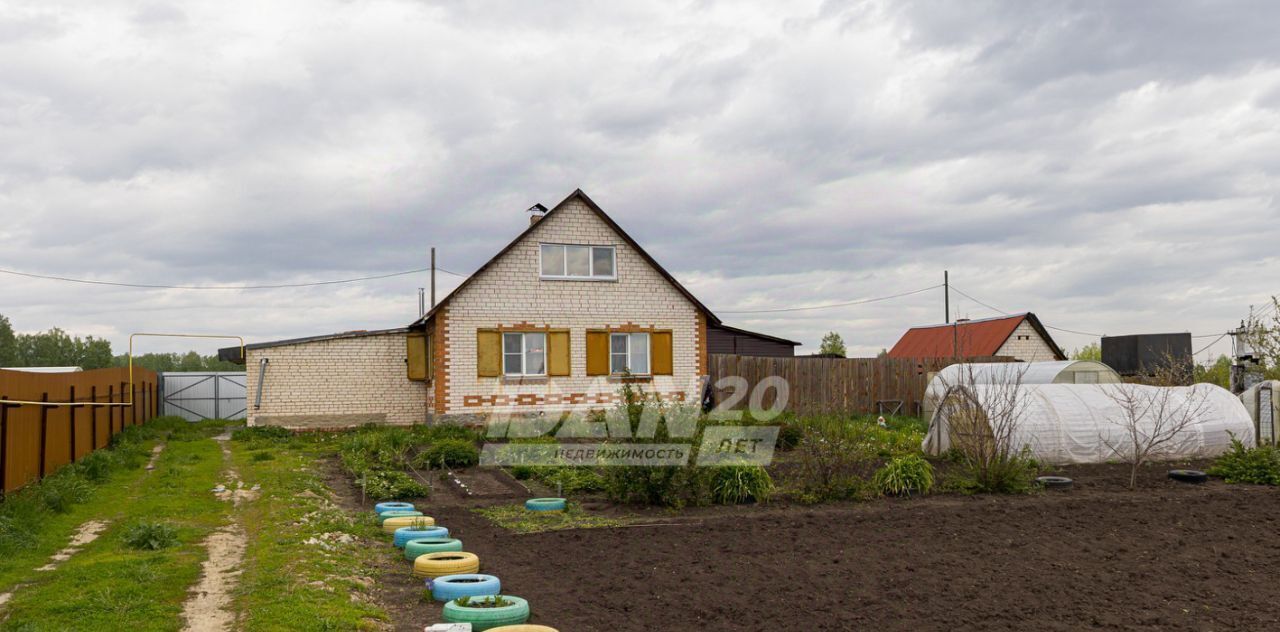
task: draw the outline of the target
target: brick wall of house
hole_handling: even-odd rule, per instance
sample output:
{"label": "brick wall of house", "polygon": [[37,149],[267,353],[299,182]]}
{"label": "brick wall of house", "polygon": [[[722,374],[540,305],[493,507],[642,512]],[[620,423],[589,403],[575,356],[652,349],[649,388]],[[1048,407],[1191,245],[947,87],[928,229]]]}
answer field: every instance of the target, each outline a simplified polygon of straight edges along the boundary
{"label": "brick wall of house", "polygon": [[1056,356],[1052,348],[1029,322],[1024,320],[1010,336],[995,355],[1002,356],[1009,356],[1025,362],[1039,361],[1039,362],[1056,360]]}
{"label": "brick wall of house", "polygon": [[[369,423],[404,425],[424,422],[426,418],[427,390],[425,383],[407,380],[405,332],[314,341],[247,350],[247,425],[273,425],[310,429],[351,427]],[[259,378],[260,359],[269,358],[262,394],[261,408],[255,410],[254,404]]]}
{"label": "brick wall of house", "polygon": [[[607,407],[614,402],[619,384],[606,378],[586,376],[586,330],[630,326],[673,331],[673,376],[656,376],[644,389],[671,398],[697,398],[691,391],[699,374],[702,337],[697,308],[651,266],[585,204],[576,199],[537,224],[533,231],[449,301],[444,329],[448,388],[435,391],[434,411],[439,414],[468,416],[494,412],[535,413],[552,409],[586,409]],[[504,378],[476,377],[476,329],[522,326],[570,329],[571,376],[542,378],[538,383],[519,384]],[[540,279],[539,259],[540,242],[616,246],[617,281],[553,281]]]}

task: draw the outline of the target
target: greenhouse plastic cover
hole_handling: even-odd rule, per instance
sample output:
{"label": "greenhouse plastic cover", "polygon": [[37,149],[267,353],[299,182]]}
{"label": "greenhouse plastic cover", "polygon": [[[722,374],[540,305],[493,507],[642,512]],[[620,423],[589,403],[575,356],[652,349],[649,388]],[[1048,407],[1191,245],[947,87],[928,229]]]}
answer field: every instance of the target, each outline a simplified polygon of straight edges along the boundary
{"label": "greenhouse plastic cover", "polygon": [[[997,406],[1013,387],[1018,390],[1018,418],[1015,425],[1012,445],[1019,449],[1025,445],[1036,459],[1050,464],[1095,463],[1122,460],[1112,445],[1123,453],[1126,443],[1130,445],[1123,407],[1114,399],[1121,389],[1168,389],[1172,391],[1168,408],[1174,410],[1184,406],[1199,407],[1194,420],[1176,437],[1161,447],[1159,458],[1211,458],[1230,449],[1232,435],[1250,448],[1255,444],[1253,422],[1240,399],[1220,387],[1203,383],[1190,387],[1159,387],[1130,384],[1077,385],[1073,384],[1043,384],[1012,386],[978,384],[953,389],[952,394],[967,395],[987,409]],[[939,454],[949,449],[948,415],[953,411],[951,405],[944,405],[935,413],[922,447],[927,453]],[[1155,422],[1154,415],[1149,412],[1138,419],[1139,429],[1149,435]]]}

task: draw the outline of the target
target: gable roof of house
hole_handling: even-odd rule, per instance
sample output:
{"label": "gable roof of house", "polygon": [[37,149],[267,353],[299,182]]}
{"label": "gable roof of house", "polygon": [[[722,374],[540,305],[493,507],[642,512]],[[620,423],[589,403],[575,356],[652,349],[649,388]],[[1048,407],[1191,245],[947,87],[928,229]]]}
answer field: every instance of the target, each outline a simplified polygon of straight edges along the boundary
{"label": "gable roof of house", "polygon": [[485,271],[522,241],[540,224],[548,220],[572,200],[580,200],[614,231],[648,263],[706,316],[709,324],[719,324],[721,320],[670,274],[592,200],[581,189],[577,189],[550,210],[537,223],[532,223],[508,244],[467,278],[457,287],[434,306],[423,316],[409,326],[416,326],[426,322],[453,297],[458,294]]}
{"label": "gable roof of house", "polygon": [[961,321],[955,323],[913,327],[906,332],[888,353],[892,358],[950,357],[957,355],[961,357],[984,357],[996,355],[1015,330],[1025,321],[1030,324],[1053,350],[1055,359],[1062,360],[1067,359],[1040,321],[1032,312],[979,320]]}

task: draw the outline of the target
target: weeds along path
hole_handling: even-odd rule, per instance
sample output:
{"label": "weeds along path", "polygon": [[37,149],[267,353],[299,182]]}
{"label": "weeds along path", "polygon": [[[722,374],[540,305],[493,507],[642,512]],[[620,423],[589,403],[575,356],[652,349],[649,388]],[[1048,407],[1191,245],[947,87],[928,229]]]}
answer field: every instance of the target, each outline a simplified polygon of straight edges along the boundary
{"label": "weeds along path", "polygon": [[220,500],[232,503],[233,510],[231,523],[215,531],[203,542],[208,555],[202,566],[201,578],[183,607],[184,630],[191,632],[209,632],[229,630],[236,620],[236,614],[231,608],[233,592],[237,585],[246,548],[246,534],[234,509],[257,498],[257,489],[246,489],[233,462],[229,434],[224,433],[215,438],[219,445],[225,469],[223,473],[226,480],[215,494]]}
{"label": "weeds along path", "polygon": [[328,481],[328,469],[336,444],[331,436],[318,433],[293,437],[270,437],[231,441],[233,459],[246,484],[260,484],[262,497],[257,502],[245,503],[236,511],[247,537],[247,549],[234,604],[237,615],[237,628],[248,632],[287,629],[312,630],[387,630],[389,616],[378,600],[378,561],[387,551],[386,538],[369,513],[348,511]]}
{"label": "weeds along path", "polygon": [[[122,482],[127,486],[137,485],[139,475],[135,472],[124,476],[119,475],[98,487],[89,501],[78,507],[79,511],[68,512],[68,517],[73,514],[86,514],[94,517],[81,523],[71,532],[68,543],[50,556],[45,564],[34,569],[38,572],[52,571],[99,537],[112,521],[105,513],[111,507],[106,503],[102,502],[102,498],[112,498]],[[0,608],[13,598],[14,592],[23,587],[26,583],[13,583],[7,589],[0,592]],[[166,444],[161,441],[152,447],[150,459],[146,469],[148,473],[154,469],[154,464]],[[59,525],[51,525],[46,534],[52,538],[61,535],[66,531]],[[55,518],[50,522],[62,522]],[[40,538],[46,542],[49,538]]]}
{"label": "weeds along path", "polygon": [[[31,573],[28,566],[26,586],[15,592],[6,609],[5,629],[58,630],[173,630],[181,628],[181,607],[190,586],[196,582],[205,551],[200,542],[226,521],[230,508],[210,493],[223,468],[217,443],[189,431],[182,439],[171,435],[164,450],[143,455],[119,482],[114,478],[95,489],[93,496],[81,507],[95,511],[81,518],[79,525],[92,520],[105,524],[95,539],[85,538],[80,550],[48,572]],[[138,531],[163,529],[172,536],[155,544],[155,549],[135,537]],[[149,456],[154,470],[144,469]],[[67,545],[65,533],[58,547]]]}

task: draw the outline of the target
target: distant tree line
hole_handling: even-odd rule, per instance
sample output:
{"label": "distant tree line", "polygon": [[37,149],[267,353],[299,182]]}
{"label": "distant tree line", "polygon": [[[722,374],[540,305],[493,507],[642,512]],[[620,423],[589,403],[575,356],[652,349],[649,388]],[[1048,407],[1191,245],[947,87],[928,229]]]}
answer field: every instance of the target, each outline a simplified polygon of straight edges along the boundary
{"label": "distant tree line", "polygon": [[[0,314],[0,367],[76,366],[86,370],[128,365],[128,354],[114,355],[109,341],[101,338],[73,336],[56,327],[44,332],[29,334],[15,334],[8,318]],[[240,365],[218,360],[216,356],[204,356],[191,351],[186,353],[150,353],[134,356],[133,365],[157,371],[239,371],[244,369]]]}

